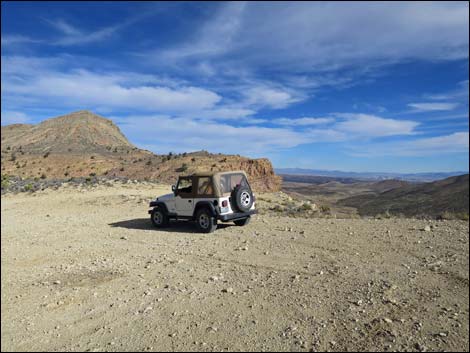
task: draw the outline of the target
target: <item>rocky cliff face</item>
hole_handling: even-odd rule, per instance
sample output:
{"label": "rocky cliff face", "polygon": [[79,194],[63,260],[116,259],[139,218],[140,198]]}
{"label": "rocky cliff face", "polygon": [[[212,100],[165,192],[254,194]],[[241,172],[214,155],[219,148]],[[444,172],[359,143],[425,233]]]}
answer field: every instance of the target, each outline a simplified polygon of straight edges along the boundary
{"label": "rocky cliff face", "polygon": [[156,155],[149,151],[139,149],[132,145],[112,121],[87,111],[80,111],[63,116],[46,120],[36,125],[18,124],[6,126],[1,129],[2,150],[1,154],[2,164],[2,174],[16,175],[21,177],[54,178],[62,179],[73,177],[103,176],[114,177],[126,177],[139,180],[153,180],[165,183],[174,183],[178,176],[203,171],[245,170],[254,189],[258,191],[276,191],[280,189],[281,178],[275,175],[272,165],[268,159],[252,159],[234,155],[212,154],[204,151],[174,155]]}

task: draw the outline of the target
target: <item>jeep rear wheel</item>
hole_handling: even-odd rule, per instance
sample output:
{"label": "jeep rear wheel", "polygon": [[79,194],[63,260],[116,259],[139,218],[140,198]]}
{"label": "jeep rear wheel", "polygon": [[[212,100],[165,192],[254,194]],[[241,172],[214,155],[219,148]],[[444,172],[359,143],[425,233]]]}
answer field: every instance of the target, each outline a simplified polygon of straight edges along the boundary
{"label": "jeep rear wheel", "polygon": [[233,191],[232,196],[235,202],[236,208],[238,208],[238,210],[242,212],[246,212],[250,210],[253,204],[254,200],[253,195],[251,191],[248,187],[244,186],[237,186]]}
{"label": "jeep rear wheel", "polygon": [[244,226],[248,224],[249,223],[251,218],[249,217],[246,218],[237,220],[234,220],[235,225],[240,226]]}
{"label": "jeep rear wheel", "polygon": [[204,233],[210,233],[216,230],[217,226],[217,221],[216,219],[208,209],[204,208],[201,208],[196,214],[196,223],[199,230],[200,231]]}
{"label": "jeep rear wheel", "polygon": [[151,216],[151,220],[154,226],[158,228],[166,227],[168,225],[169,221],[167,214],[161,209],[161,208],[157,207],[152,210]]}

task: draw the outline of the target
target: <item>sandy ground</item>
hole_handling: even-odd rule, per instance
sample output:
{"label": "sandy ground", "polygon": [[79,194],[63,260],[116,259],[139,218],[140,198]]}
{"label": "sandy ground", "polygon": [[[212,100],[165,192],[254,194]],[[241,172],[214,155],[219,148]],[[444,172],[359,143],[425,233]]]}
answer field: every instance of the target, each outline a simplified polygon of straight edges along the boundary
{"label": "sandy ground", "polygon": [[[387,220],[289,218],[281,215],[259,215],[246,227],[223,225],[213,234],[198,234],[190,224],[174,224],[167,230],[156,230],[151,226],[147,213],[147,199],[168,191],[169,186],[131,185],[109,187],[99,186],[92,191],[71,189],[1,196],[1,351],[29,350],[106,351],[120,350],[209,351],[238,350],[260,351],[375,350],[469,350],[469,223],[460,221],[430,222],[418,220],[391,219]],[[431,231],[420,230],[426,225],[433,226]]]}

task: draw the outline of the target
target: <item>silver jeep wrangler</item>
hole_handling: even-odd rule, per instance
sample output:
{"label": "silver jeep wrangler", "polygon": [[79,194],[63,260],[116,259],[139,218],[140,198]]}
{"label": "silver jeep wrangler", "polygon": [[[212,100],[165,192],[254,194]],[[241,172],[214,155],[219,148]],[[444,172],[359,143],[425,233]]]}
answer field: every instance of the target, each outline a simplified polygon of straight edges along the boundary
{"label": "silver jeep wrangler", "polygon": [[241,171],[232,171],[228,172],[216,172],[198,173],[188,176],[180,176],[176,185],[172,186],[173,193],[157,197],[149,206],[153,208],[147,212],[151,215],[151,222],[158,228],[167,227],[171,220],[186,220],[195,221],[198,228],[201,232],[208,233],[215,231],[218,219],[223,222],[234,221],[235,225],[242,226],[248,224],[252,215],[256,213],[255,206],[255,197],[248,182],[245,172]]}

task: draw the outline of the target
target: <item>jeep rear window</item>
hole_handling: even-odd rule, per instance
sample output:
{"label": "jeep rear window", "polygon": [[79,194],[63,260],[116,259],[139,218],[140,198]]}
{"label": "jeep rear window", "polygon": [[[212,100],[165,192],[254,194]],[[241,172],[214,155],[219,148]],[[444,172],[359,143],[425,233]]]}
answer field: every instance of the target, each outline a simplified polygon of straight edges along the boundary
{"label": "jeep rear window", "polygon": [[231,193],[236,186],[239,185],[246,186],[250,187],[249,186],[244,174],[238,173],[234,174],[231,174],[221,175],[220,180],[221,185],[221,189],[223,193]]}

